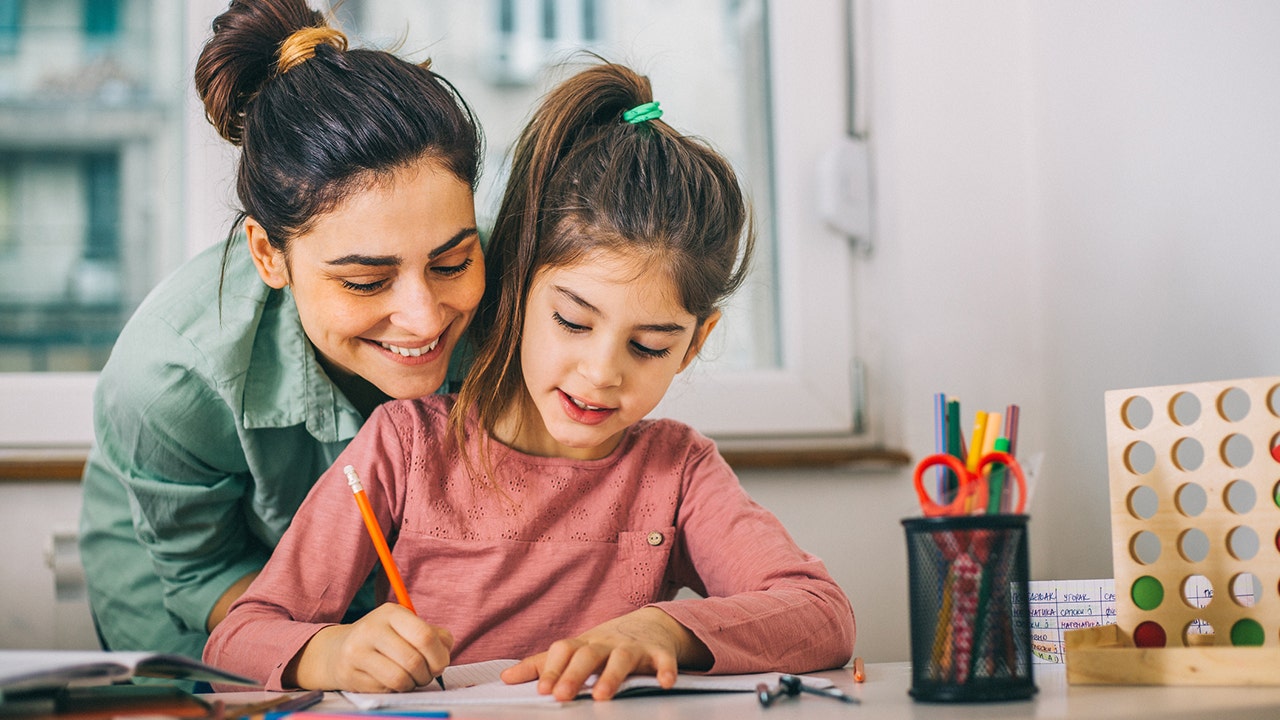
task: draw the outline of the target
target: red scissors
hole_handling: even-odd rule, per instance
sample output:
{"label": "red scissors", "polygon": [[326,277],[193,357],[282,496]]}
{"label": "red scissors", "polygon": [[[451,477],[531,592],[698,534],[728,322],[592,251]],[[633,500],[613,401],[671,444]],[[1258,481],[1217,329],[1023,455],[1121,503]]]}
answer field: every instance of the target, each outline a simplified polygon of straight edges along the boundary
{"label": "red scissors", "polygon": [[[1013,456],[1004,451],[993,451],[981,457],[975,470],[971,471],[955,456],[943,453],[928,456],[917,465],[914,476],[914,485],[924,516],[964,515],[970,513],[969,507],[984,501],[1000,503],[1000,498],[989,498],[988,477],[982,472],[989,464],[996,463],[1004,465],[1017,481],[1017,503],[1012,512],[1020,514],[1024,511],[1026,500],[1026,483],[1022,468]],[[926,470],[936,465],[944,465],[954,472],[959,484],[955,495],[948,504],[940,504],[924,489],[924,475]],[[986,512],[985,502],[977,511]]]}

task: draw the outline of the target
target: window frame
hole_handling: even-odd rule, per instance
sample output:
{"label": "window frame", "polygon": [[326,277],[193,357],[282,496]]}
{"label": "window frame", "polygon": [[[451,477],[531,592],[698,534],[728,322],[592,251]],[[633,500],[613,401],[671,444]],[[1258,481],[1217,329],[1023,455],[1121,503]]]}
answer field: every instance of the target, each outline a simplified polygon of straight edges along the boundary
{"label": "window frame", "polygon": [[[772,133],[774,211],[757,207],[757,222],[771,224],[776,232],[780,368],[734,371],[714,368],[714,359],[696,362],[680,376],[654,414],[682,419],[709,436],[728,442],[834,440],[856,446],[870,446],[873,439],[860,429],[855,355],[852,274],[853,249],[846,238],[824,224],[817,207],[820,162],[847,133],[848,102],[846,73],[845,0],[813,0],[802,14],[776,0],[767,3]],[[0,448],[86,448],[93,442],[92,393],[97,373],[0,373]],[[185,98],[185,150],[186,256],[223,239],[235,203],[231,191],[235,151],[210,132],[193,90]],[[209,22],[225,5],[225,0],[192,0],[187,9],[185,41],[188,58],[207,40]],[[823,67],[836,69],[828,73],[814,71]]]}
{"label": "window frame", "polygon": [[[758,223],[772,222],[776,237],[780,366],[775,369],[709,372],[700,370],[696,363],[679,379],[655,414],[679,418],[718,440],[752,442],[766,437],[776,440],[838,438],[852,445],[870,444],[870,438],[855,425],[857,390],[851,277],[853,252],[848,240],[824,224],[817,207],[820,162],[847,133],[848,108],[844,3],[840,0],[813,1],[802,14],[776,0],[768,3],[770,88],[774,210],[756,208]],[[814,72],[817,67],[835,68],[831,73]]]}

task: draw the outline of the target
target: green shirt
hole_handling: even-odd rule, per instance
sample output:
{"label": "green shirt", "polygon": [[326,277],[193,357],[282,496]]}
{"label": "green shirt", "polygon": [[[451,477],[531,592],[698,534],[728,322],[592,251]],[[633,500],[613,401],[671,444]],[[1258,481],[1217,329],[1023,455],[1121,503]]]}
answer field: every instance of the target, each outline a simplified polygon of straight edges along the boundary
{"label": "green shirt", "polygon": [[[98,381],[94,401],[96,441],[83,476],[80,546],[94,618],[109,649],[175,652],[199,658],[206,638],[205,623],[214,604],[234,581],[262,567],[312,485],[357,432],[364,419],[324,372],[304,332],[290,291],[272,289],[260,280],[242,236],[235,239],[223,280],[221,245],[205,250],[156,287],[125,326]],[[370,607],[371,593],[351,607],[356,612]]]}

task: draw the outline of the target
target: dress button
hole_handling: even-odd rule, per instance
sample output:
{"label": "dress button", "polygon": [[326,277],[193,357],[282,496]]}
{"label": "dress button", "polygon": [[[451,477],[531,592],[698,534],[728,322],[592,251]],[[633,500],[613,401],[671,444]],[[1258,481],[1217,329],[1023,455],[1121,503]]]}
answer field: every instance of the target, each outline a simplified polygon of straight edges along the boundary
{"label": "dress button", "polygon": [[647,542],[652,546],[658,546],[662,544],[664,540],[662,533],[656,531],[648,533]]}

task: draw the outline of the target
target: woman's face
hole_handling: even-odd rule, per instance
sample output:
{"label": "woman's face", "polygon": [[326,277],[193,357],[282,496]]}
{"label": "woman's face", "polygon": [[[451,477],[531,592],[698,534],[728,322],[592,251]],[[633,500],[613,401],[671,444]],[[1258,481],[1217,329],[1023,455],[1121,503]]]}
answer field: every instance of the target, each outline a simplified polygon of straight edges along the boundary
{"label": "woman's face", "polygon": [[471,187],[433,161],[423,160],[351,196],[336,209],[316,219],[311,229],[293,240],[286,256],[269,245],[264,230],[251,218],[246,221],[250,246],[262,278],[274,288],[291,287],[304,329],[327,372],[359,407],[363,404],[355,396],[366,382],[388,397],[404,399],[431,394],[443,384],[451,354],[473,316],[484,290],[484,263],[477,231]]}

